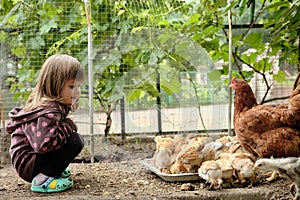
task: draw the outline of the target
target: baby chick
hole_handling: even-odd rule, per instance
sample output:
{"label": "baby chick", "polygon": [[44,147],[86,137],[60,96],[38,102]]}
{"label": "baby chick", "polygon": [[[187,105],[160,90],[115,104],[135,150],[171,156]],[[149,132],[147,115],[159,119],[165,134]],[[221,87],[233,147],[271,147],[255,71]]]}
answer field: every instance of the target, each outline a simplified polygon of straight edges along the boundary
{"label": "baby chick", "polygon": [[248,158],[240,158],[236,157],[236,158],[231,159],[231,163],[234,169],[234,173],[241,183],[243,184],[247,182],[247,180],[250,180],[250,182],[249,186],[252,186],[255,180],[255,172],[253,168],[254,167],[254,163]]}
{"label": "baby chick", "polygon": [[245,153],[245,152],[241,145],[238,141],[234,141],[236,142],[232,142],[231,147],[230,145],[229,152],[232,153]]}
{"label": "baby chick", "polygon": [[173,140],[174,148],[173,157],[176,158],[180,152],[181,152],[185,149],[186,149],[187,146],[191,141],[194,136],[193,135],[189,135],[185,136],[181,134],[179,135],[175,135]]}
{"label": "baby chick", "polygon": [[155,153],[153,159],[154,165],[162,172],[166,173],[170,173],[169,170],[173,162],[172,159],[172,153],[169,149],[162,147],[157,151]]}
{"label": "baby chick", "polygon": [[218,159],[219,155],[220,154],[225,151],[226,151],[227,148],[225,144],[221,142],[216,142],[215,141],[207,143],[201,151],[201,156],[203,157],[203,161],[210,160],[214,160]]}
{"label": "baby chick", "polygon": [[188,172],[183,163],[181,162],[183,161],[179,161],[177,160],[171,165],[170,169],[170,173],[173,174],[187,173]]}
{"label": "baby chick", "polygon": [[210,138],[204,137],[194,137],[184,149],[182,149],[181,153],[180,151],[177,157],[175,162],[178,162],[179,165],[181,165],[181,163],[186,170],[186,171],[190,173],[196,173],[198,169],[203,161],[203,159],[199,151],[200,150],[202,149],[209,139]]}
{"label": "baby chick", "polygon": [[217,165],[218,163],[221,168],[222,174],[222,180],[225,182],[226,181],[230,183],[232,183],[232,179],[234,171],[234,167],[233,169],[231,162],[229,160],[225,159],[218,159],[217,161],[216,159]]}
{"label": "baby chick", "polygon": [[254,166],[254,170],[260,169],[267,170],[274,170],[278,171],[280,175],[285,177],[292,181],[293,182],[291,186],[290,187],[290,191],[294,197],[293,200],[299,200],[300,198],[300,158],[290,157],[286,158],[274,159],[271,159],[263,158],[256,161],[255,165]]}
{"label": "baby chick", "polygon": [[217,141],[215,142],[221,142],[225,144],[226,143],[237,141],[235,140],[237,139],[233,136],[224,136],[215,140]]}
{"label": "baby chick", "polygon": [[201,167],[198,170],[198,175],[205,180],[206,180],[207,183],[211,183],[209,187],[209,189],[218,189],[222,187],[223,180],[222,179],[222,171],[221,167],[217,162],[213,160],[209,160],[202,163]]}
{"label": "baby chick", "polygon": [[155,140],[156,144],[156,150],[154,154],[153,159],[154,164],[159,170],[163,172],[170,173],[169,170],[171,166],[174,161],[172,154],[173,154],[174,148],[173,139],[169,137],[164,138],[160,136],[156,136],[154,140]]}

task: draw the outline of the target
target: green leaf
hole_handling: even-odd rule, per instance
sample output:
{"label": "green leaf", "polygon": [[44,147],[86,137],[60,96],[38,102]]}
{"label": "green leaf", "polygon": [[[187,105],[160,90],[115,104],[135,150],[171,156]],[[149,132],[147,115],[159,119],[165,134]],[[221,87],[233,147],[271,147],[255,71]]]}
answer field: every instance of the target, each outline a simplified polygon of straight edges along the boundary
{"label": "green leaf", "polygon": [[177,78],[172,78],[169,82],[167,79],[163,78],[161,78],[161,86],[165,92],[169,95],[172,95],[174,93],[179,93],[181,87],[181,83],[179,82]]}
{"label": "green leaf", "polygon": [[285,81],[286,80],[286,76],[285,71],[284,73],[281,69],[277,74],[273,74],[273,79],[279,83],[281,83]]}
{"label": "green leaf", "polygon": [[260,32],[256,33],[251,33],[245,38],[245,42],[251,46],[251,47],[256,48],[260,48],[264,46],[263,42],[262,33],[258,33]]}
{"label": "green leaf", "polygon": [[211,81],[221,81],[221,75],[222,75],[219,70],[214,70],[208,73],[208,77],[210,80]]}
{"label": "green leaf", "polygon": [[165,43],[170,39],[175,39],[176,38],[175,35],[168,33],[164,33],[162,34],[161,34],[157,37],[158,39],[161,43]]}
{"label": "green leaf", "polygon": [[126,99],[130,102],[135,101],[133,100],[138,99],[143,91],[140,89],[133,89],[135,90],[131,90],[126,96]]}
{"label": "green leaf", "polygon": [[252,64],[256,62],[256,57],[257,59],[258,53],[256,52],[251,52],[247,53],[243,53],[241,57],[241,58],[244,62],[248,64]]}
{"label": "green leaf", "polygon": [[157,65],[158,61],[158,58],[156,54],[154,53],[156,52],[152,52],[150,56],[150,58],[148,62],[149,65],[152,66]]}
{"label": "green leaf", "polygon": [[193,14],[193,15],[189,17],[191,18],[187,21],[185,25],[187,26],[191,24],[199,22],[199,19],[201,15],[199,14]]}
{"label": "green leaf", "polygon": [[48,33],[51,29],[52,28],[57,28],[58,26],[56,19],[57,18],[52,18],[52,19],[47,22],[49,23],[44,24],[40,29],[40,34],[42,35]]}
{"label": "green leaf", "polygon": [[163,50],[158,48],[156,48],[154,49],[154,53],[159,59],[160,57],[160,59],[164,57],[165,54]]}
{"label": "green leaf", "polygon": [[124,12],[125,14],[125,10],[119,10],[117,14],[117,16],[119,16],[123,14]]}
{"label": "green leaf", "polygon": [[239,16],[241,16],[245,13],[244,12],[246,9],[247,0],[242,0],[240,1],[239,2],[239,9],[240,13],[239,11]]}
{"label": "green leaf", "polygon": [[18,46],[20,47],[17,47],[13,49],[12,48],[12,53],[17,56],[22,57],[24,54],[25,56],[26,50],[26,48],[22,46]]}
{"label": "green leaf", "polygon": [[158,25],[161,26],[166,26],[170,25],[170,22],[167,20],[163,20],[159,22]]}
{"label": "green leaf", "polygon": [[144,28],[144,26],[140,26],[138,27],[134,27],[131,31],[131,33],[136,33],[142,31]]}
{"label": "green leaf", "polygon": [[144,83],[146,84],[143,84],[142,88],[149,93],[152,97],[156,97],[160,95],[155,86],[149,83]]}
{"label": "green leaf", "polygon": [[272,2],[271,0],[271,4],[267,5],[269,6],[264,7],[264,10],[269,10],[270,12],[274,12],[273,11],[278,9],[279,8],[285,7],[289,7],[289,3],[286,1],[274,1]]}

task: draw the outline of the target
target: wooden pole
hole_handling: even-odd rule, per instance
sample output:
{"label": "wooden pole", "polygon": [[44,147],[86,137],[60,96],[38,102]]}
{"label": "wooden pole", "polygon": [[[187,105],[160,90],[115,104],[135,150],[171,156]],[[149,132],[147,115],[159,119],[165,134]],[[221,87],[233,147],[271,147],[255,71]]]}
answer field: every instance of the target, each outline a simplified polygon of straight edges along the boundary
{"label": "wooden pole", "polygon": [[[232,90],[229,86],[231,84],[232,76],[232,16],[231,9],[229,9],[228,12],[228,17],[229,29],[228,33],[229,49],[229,60],[228,58],[229,66],[229,73],[228,71],[229,77],[229,83],[228,88],[229,88],[228,99],[229,97],[228,106],[228,135],[231,135],[231,126],[232,108]],[[232,1],[233,0],[228,0],[229,7]]]}
{"label": "wooden pole", "polygon": [[92,51],[92,37],[91,33],[92,31],[90,19],[89,6],[89,1],[87,0],[83,0],[85,5],[85,9],[88,27],[88,72],[89,92],[89,109],[90,125],[91,145],[91,163],[94,163],[94,115],[93,96],[93,85],[94,87],[93,80],[93,70]]}

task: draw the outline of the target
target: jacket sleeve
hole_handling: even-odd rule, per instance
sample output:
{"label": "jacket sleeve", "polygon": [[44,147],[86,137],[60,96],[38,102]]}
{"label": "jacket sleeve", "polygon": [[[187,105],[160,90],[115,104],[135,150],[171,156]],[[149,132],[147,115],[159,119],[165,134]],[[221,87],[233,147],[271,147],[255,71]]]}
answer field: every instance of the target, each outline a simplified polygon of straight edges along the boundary
{"label": "jacket sleeve", "polygon": [[73,131],[69,124],[62,119],[61,113],[56,112],[50,113],[52,112],[39,116],[36,120],[29,123],[24,126],[26,126],[24,130],[27,137],[31,145],[35,152],[40,153],[44,153],[58,149],[64,145],[67,141],[67,139]]}

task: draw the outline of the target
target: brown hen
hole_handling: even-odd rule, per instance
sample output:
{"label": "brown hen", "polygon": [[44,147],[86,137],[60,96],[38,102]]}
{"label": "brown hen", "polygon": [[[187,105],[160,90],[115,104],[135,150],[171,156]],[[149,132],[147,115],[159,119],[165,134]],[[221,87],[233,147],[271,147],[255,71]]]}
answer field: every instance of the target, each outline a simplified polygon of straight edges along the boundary
{"label": "brown hen", "polygon": [[268,158],[269,157],[288,157],[292,156],[297,157],[300,155],[300,95],[299,74],[295,82],[294,89],[289,99],[288,104],[272,105],[258,105],[256,99],[250,86],[246,81],[233,78],[230,87],[235,90],[234,103],[234,130],[237,138],[244,149],[249,152],[255,155],[255,156]]}

